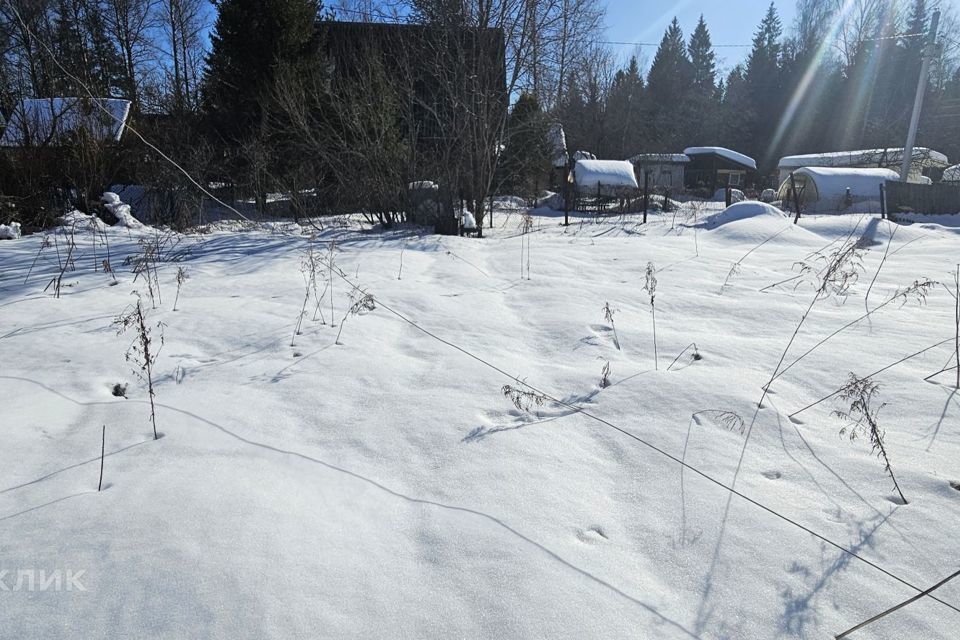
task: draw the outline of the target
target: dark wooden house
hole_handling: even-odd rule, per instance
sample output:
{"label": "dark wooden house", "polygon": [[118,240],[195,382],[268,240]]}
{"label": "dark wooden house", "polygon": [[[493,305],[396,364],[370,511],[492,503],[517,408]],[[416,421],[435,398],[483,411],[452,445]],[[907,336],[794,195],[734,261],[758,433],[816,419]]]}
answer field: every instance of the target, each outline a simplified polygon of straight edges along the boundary
{"label": "dark wooden house", "polygon": [[708,189],[711,194],[716,190],[730,186],[741,190],[750,182],[757,169],[755,160],[743,154],[721,147],[691,147],[684,150],[684,154],[691,159],[685,170],[685,184],[688,189]]}

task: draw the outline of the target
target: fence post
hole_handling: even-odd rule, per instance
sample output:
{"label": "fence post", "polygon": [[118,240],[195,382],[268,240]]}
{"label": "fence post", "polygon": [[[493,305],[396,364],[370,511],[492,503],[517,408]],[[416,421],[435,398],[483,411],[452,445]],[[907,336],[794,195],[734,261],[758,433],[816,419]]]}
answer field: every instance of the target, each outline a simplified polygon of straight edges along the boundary
{"label": "fence post", "polygon": [[887,213],[885,191],[885,183],[881,183],[879,187],[880,193],[880,197],[881,219],[887,219]]}
{"label": "fence post", "polygon": [[601,184],[598,179],[597,189],[596,212],[598,216],[601,212]]}
{"label": "fence post", "polygon": [[647,168],[644,171],[644,192],[643,196],[644,200],[644,207],[643,214],[644,212],[643,223],[645,224],[647,223],[647,219],[649,199],[649,178],[650,172]]}
{"label": "fence post", "polygon": [[794,174],[792,171],[790,175],[791,193],[792,191],[796,213],[794,221],[794,225],[798,223],[800,218],[800,202],[799,195],[796,188],[796,184]]}

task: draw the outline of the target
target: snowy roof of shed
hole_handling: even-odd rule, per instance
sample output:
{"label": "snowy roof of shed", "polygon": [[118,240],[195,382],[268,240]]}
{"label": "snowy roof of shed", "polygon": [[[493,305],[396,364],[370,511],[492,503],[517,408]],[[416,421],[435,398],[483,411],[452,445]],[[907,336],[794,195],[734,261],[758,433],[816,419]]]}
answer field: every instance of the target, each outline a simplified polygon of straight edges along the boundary
{"label": "snowy roof of shed", "polygon": [[52,98],[25,98],[16,105],[0,141],[0,147],[42,146],[47,145],[57,146],[65,143],[73,132],[83,129],[95,140],[101,142],[119,142],[126,126],[131,104],[128,100],[100,98],[96,99],[68,97]]}
{"label": "snowy roof of shed", "polygon": [[628,161],[606,160],[577,160],[574,170],[576,184],[581,187],[594,187],[598,185],[610,187],[621,187],[638,188],[633,164]]}
{"label": "snowy roof of shed", "polygon": [[690,163],[690,157],[684,154],[650,153],[646,154],[638,154],[630,158],[629,161],[635,164],[678,163]]}
{"label": "snowy roof of shed", "polygon": [[888,180],[897,181],[900,177],[898,173],[890,169],[878,168],[838,168],[816,167],[804,167],[797,170],[794,174],[808,176],[814,182],[821,199],[845,196],[848,187],[853,197],[879,197],[879,186]]}
{"label": "snowy roof of shed", "polygon": [[687,156],[704,155],[716,155],[724,158],[730,161],[744,166],[751,169],[756,170],[757,166],[754,159],[738,152],[722,147],[689,147],[683,151]]}
{"label": "snowy roof of shed", "polygon": [[959,164],[948,167],[944,172],[942,178],[942,182],[960,182],[960,164]]}
{"label": "snowy roof of shed", "polygon": [[[885,166],[898,166],[902,161],[904,148],[888,148],[886,149],[871,149],[788,156],[781,158],[779,162],[779,168],[784,169],[812,166],[827,167],[855,167],[864,165]],[[940,152],[924,147],[914,147],[912,157],[914,162],[919,162],[922,166],[939,167],[946,167],[949,163],[947,156]]]}

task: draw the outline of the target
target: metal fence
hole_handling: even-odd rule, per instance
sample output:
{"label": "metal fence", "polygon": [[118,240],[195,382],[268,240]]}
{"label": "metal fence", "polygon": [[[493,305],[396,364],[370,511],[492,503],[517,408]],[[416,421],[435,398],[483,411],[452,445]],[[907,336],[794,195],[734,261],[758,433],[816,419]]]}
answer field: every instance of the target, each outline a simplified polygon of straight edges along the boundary
{"label": "metal fence", "polygon": [[960,185],[942,184],[931,185],[908,183],[897,181],[887,181],[885,185],[887,212],[891,214],[907,212],[913,212],[925,214],[953,214],[960,213]]}

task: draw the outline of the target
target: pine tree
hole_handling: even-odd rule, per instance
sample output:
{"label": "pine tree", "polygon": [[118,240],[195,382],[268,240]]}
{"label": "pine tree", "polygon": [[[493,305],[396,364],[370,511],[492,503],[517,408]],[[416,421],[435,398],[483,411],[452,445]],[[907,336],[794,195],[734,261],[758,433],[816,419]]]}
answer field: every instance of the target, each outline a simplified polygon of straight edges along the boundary
{"label": "pine tree", "polygon": [[217,4],[218,13],[211,40],[212,48],[207,60],[205,79],[205,108],[211,124],[221,137],[230,141],[241,140],[256,132],[263,122],[263,116],[269,108],[269,99],[277,69],[315,62],[318,43],[316,35],[318,17],[322,7],[320,0],[220,0]]}

